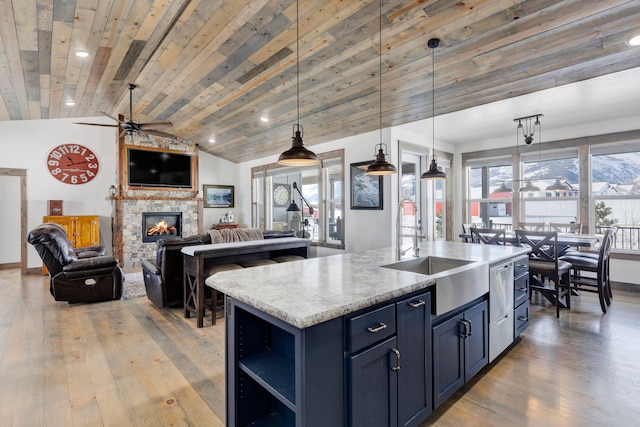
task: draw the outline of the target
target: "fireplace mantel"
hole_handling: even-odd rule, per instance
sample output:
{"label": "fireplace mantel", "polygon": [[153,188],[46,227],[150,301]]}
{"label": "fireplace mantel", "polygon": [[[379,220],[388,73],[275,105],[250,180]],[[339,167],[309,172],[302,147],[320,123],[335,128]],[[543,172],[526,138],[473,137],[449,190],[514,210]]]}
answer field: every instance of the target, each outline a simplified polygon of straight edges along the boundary
{"label": "fireplace mantel", "polygon": [[111,200],[115,201],[122,200],[170,200],[189,201],[193,201],[200,202],[205,200],[201,197],[195,197],[191,198],[166,196],[113,196],[111,197],[107,197],[107,200]]}

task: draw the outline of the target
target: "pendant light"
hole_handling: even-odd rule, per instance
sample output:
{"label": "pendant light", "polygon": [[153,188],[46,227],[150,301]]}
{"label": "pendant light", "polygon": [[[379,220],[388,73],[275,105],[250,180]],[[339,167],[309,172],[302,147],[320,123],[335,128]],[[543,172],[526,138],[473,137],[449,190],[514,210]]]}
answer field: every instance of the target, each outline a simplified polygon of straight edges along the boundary
{"label": "pendant light", "polygon": [[441,180],[446,179],[446,175],[437,164],[437,158],[435,152],[435,118],[436,114],[435,109],[435,48],[439,47],[440,40],[436,38],[428,40],[428,47],[432,49],[432,115],[433,127],[432,125],[433,132],[432,136],[433,144],[433,150],[431,160],[428,171],[422,174],[420,180]]}
{"label": "pendant light", "polygon": [[547,186],[545,190],[548,191],[561,191],[568,192],[572,189],[565,183],[561,182],[561,178],[556,178],[555,182],[551,185]]}
{"label": "pendant light", "polygon": [[280,155],[277,163],[286,166],[306,166],[318,164],[319,160],[316,154],[304,147],[303,140],[303,127],[299,124],[300,120],[300,106],[299,83],[299,1],[296,1],[296,80],[297,102],[297,122],[293,127],[292,147]]}
{"label": "pendant light", "polygon": [[[518,123],[516,130],[516,140],[518,145],[519,135],[521,131],[526,145],[531,145],[534,140],[535,130],[538,126],[538,132],[541,140],[541,124],[539,118],[544,116],[541,114],[538,114],[530,116],[522,117],[513,119]],[[519,188],[519,192],[525,193],[542,191],[538,186],[534,185],[531,178],[526,181],[525,186]],[[539,142],[539,167],[541,167],[541,141]],[[538,179],[540,179],[540,173],[538,173]],[[525,125],[521,124],[524,120]],[[535,118],[535,122],[531,121]]]}
{"label": "pendant light", "polygon": [[492,193],[492,194],[507,193],[512,193],[513,191],[513,189],[507,186],[505,182],[503,181]]}
{"label": "pendant light", "polygon": [[370,165],[365,172],[366,175],[389,175],[398,173],[396,167],[392,164],[386,161],[385,157],[387,146],[382,141],[383,136],[382,115],[382,49],[382,0],[380,0],[379,5],[380,10],[379,17],[379,113],[380,141],[376,146],[377,152],[374,156],[376,161]]}

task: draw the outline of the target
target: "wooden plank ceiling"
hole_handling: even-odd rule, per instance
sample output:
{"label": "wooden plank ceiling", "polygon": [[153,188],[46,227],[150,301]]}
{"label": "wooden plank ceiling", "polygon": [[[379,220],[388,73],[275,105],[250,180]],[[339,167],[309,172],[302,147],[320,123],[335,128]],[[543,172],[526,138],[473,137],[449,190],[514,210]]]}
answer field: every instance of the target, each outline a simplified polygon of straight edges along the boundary
{"label": "wooden plank ceiling", "polygon": [[[297,50],[295,0],[0,0],[0,121],[55,118],[130,115],[126,82],[135,82],[133,118],[139,122],[172,122],[175,126],[163,130],[198,144],[202,150],[237,163],[281,152],[289,147],[296,116],[296,64],[299,68],[300,116],[306,146],[379,129],[379,24],[379,2],[367,0],[299,0],[299,50]],[[382,7],[382,120],[385,127],[432,117],[431,49],[425,46],[432,36],[443,40],[435,52],[436,114],[441,114],[640,66],[638,50],[629,48],[624,42],[640,29],[640,2],[636,0],[465,0],[384,0]],[[82,59],[73,54],[78,50],[88,50],[90,57]]]}

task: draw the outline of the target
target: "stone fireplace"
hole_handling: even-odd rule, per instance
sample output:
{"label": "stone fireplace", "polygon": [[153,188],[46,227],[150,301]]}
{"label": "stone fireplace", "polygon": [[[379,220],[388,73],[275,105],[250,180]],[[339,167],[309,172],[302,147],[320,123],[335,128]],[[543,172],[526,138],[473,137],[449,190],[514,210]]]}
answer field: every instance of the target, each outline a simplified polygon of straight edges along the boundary
{"label": "stone fireplace", "polygon": [[143,243],[154,242],[161,239],[175,237],[182,237],[182,212],[142,212],[142,226],[141,230]]}
{"label": "stone fireplace", "polygon": [[[143,222],[143,214],[168,219],[163,214],[180,214],[181,220],[179,235],[188,236],[201,233],[201,227],[198,220],[202,215],[202,200],[197,198],[175,198],[164,196],[151,197],[147,196],[138,197],[134,196],[113,197],[114,210],[113,215],[113,223],[114,254],[120,261],[120,265],[125,268],[132,267],[139,267],[142,259],[155,259],[157,245],[156,240],[146,241]],[[160,237],[178,237],[173,235]]]}
{"label": "stone fireplace", "polygon": [[[125,135],[120,135],[118,139],[118,182],[117,195],[110,197],[112,204],[112,224],[113,252],[122,268],[139,267],[142,259],[156,260],[157,239],[182,236],[190,236],[202,233],[203,199],[198,197],[197,184],[190,190],[184,189],[171,189],[128,186],[126,146],[135,146],[165,150],[182,151],[196,154],[192,182],[197,183],[197,145],[186,144],[177,140],[158,137],[157,138],[142,134],[133,134],[125,146]],[[156,216],[156,223],[161,219],[174,222],[168,224],[168,233],[161,232],[151,238],[147,234],[148,227],[142,219]],[[166,214],[172,214],[172,218],[165,217]]]}

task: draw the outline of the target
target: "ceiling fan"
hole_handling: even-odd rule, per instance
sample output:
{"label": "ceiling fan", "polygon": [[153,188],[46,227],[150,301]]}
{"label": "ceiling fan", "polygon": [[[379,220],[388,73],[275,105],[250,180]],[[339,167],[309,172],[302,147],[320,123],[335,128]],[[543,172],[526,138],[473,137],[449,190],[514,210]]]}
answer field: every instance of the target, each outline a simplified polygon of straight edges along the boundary
{"label": "ceiling fan", "polygon": [[95,123],[73,122],[76,124],[109,127],[117,127],[121,129],[120,135],[132,135],[136,133],[140,133],[157,136],[168,138],[177,139],[178,136],[157,130],[174,126],[171,122],[139,123],[134,121],[132,117],[132,92],[138,86],[132,83],[127,83],[127,87],[129,90],[129,102],[130,112],[128,121],[122,121],[103,112],[100,113],[118,122],[118,124],[101,124]]}

